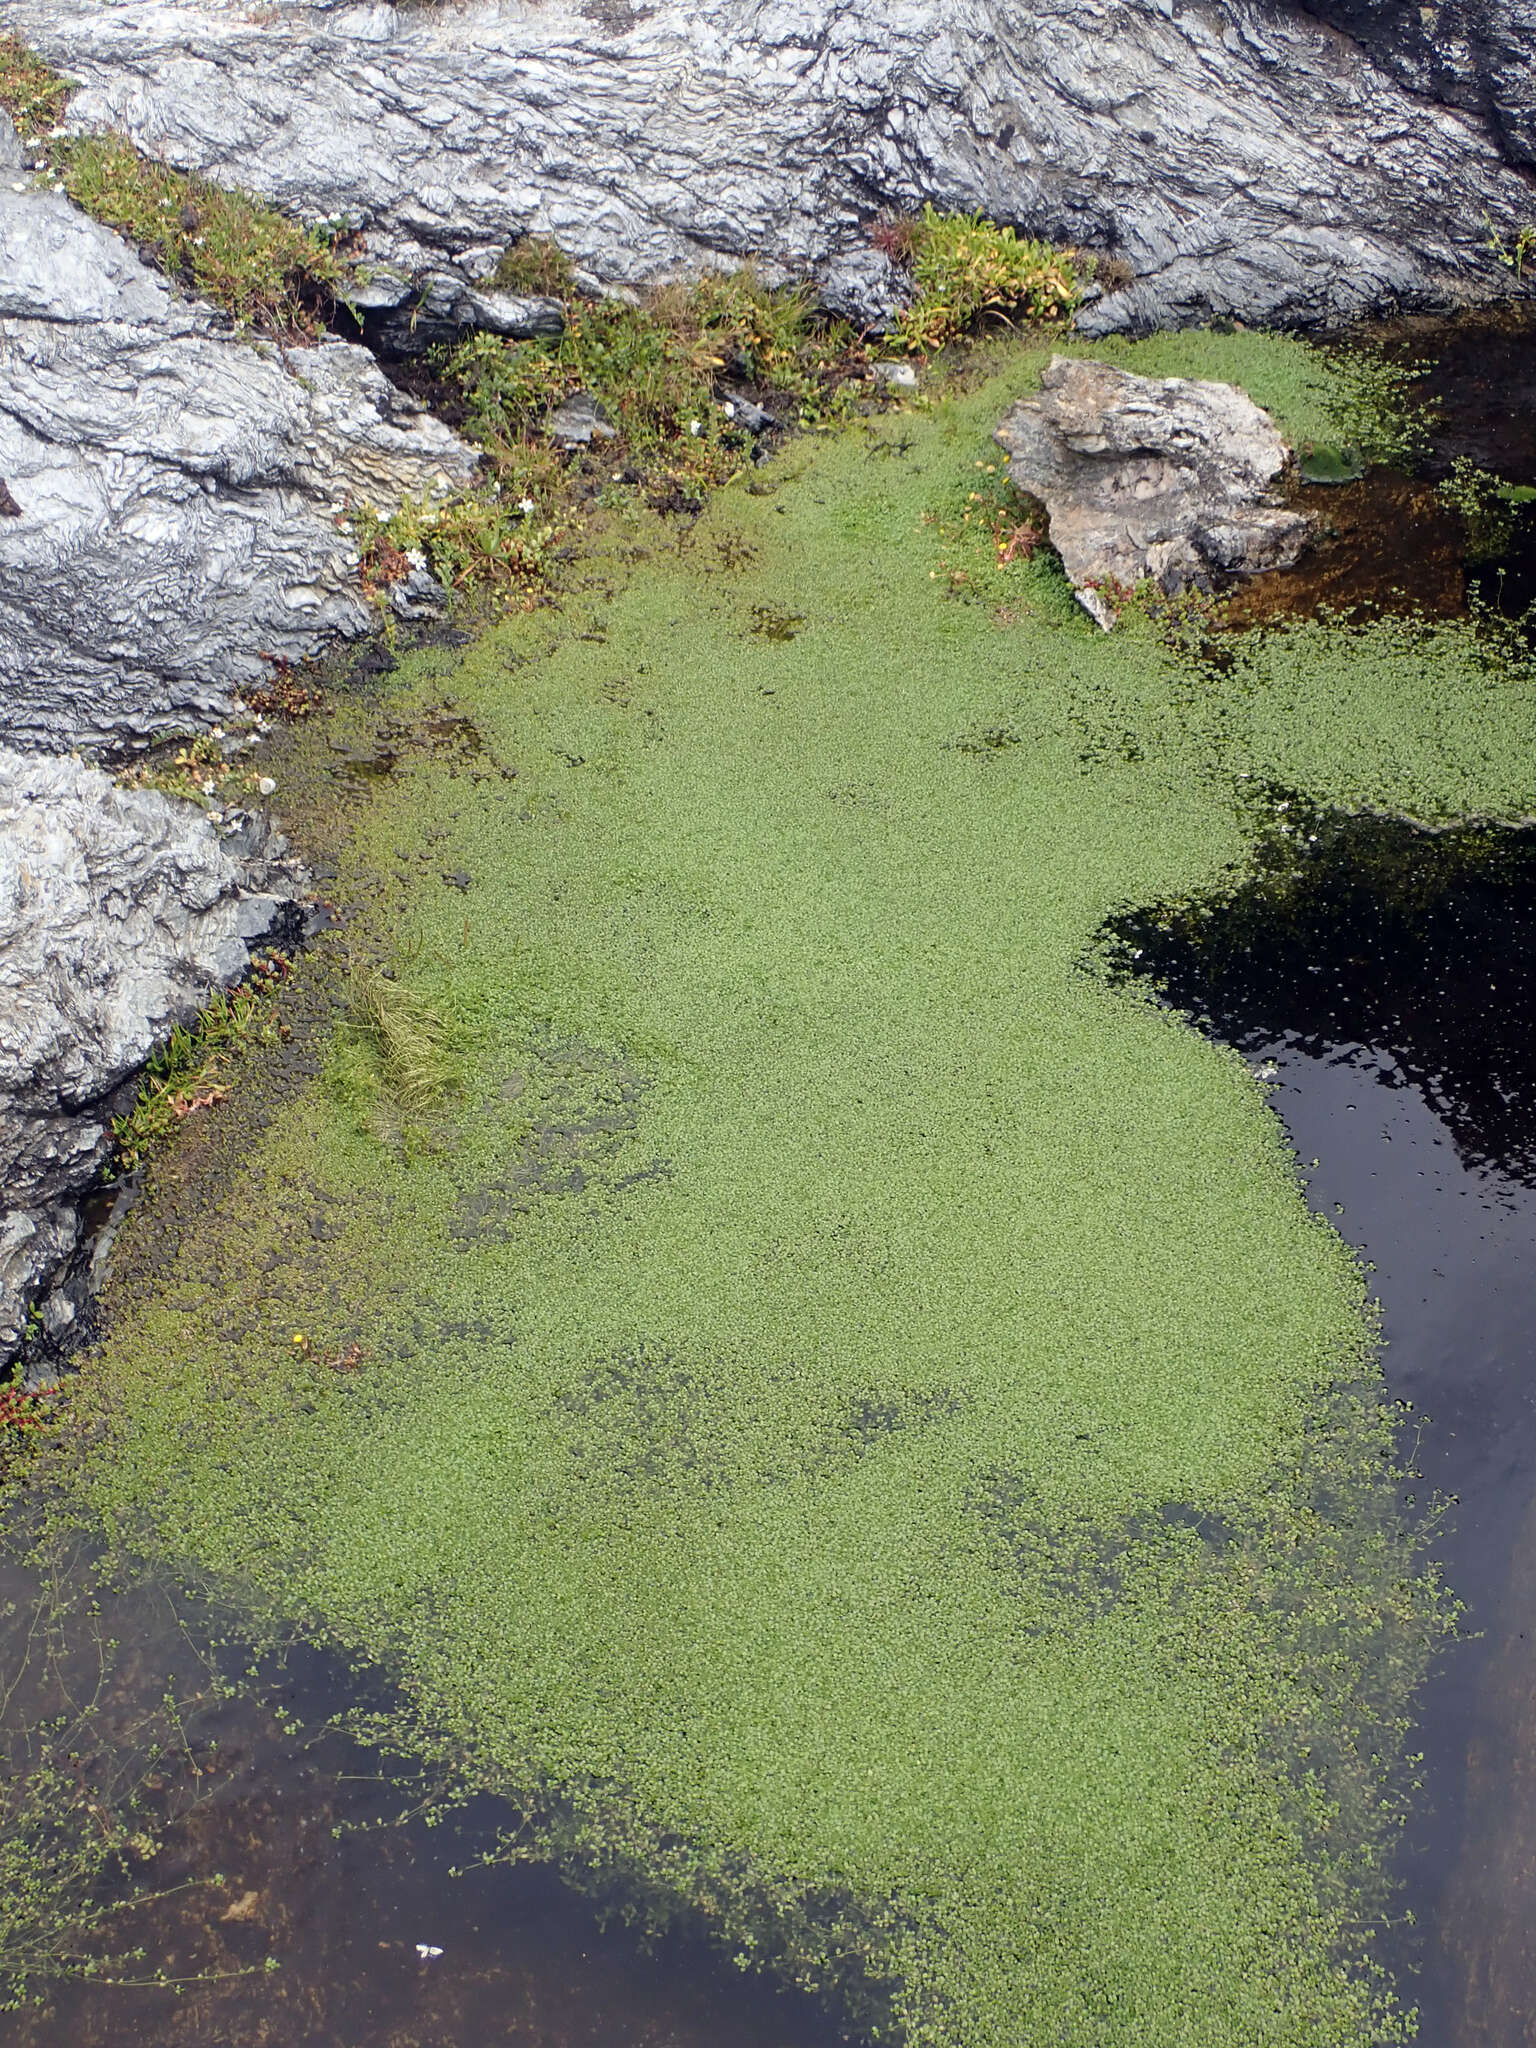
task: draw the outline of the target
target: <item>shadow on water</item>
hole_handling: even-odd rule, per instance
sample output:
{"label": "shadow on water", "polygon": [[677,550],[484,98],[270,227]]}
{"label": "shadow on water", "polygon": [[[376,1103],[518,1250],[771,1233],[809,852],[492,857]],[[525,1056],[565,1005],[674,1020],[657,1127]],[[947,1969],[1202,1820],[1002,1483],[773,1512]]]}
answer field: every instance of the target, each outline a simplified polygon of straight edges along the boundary
{"label": "shadow on water", "polygon": [[1113,928],[1122,962],[1161,981],[1169,1000],[1259,1066],[1303,1164],[1309,1199],[1367,1259],[1382,1309],[1390,1390],[1424,1415],[1416,1463],[1427,1487],[1452,1499],[1439,1548],[1451,1587],[1466,1605],[1465,1631],[1421,1703],[1426,1785],[1403,1846],[1404,1901],[1415,1923],[1391,1933],[1382,1956],[1420,2005],[1426,2048],[1519,2048],[1536,2038],[1536,1030],[1536,830],[1432,832],[1382,819],[1306,819],[1295,805],[1256,878],[1223,901],[1135,914]]}
{"label": "shadow on water", "polygon": [[[514,2040],[524,2048],[831,2048],[842,2036],[809,1999],[743,1973],[701,1940],[668,1936],[646,1947],[542,1866],[484,1862],[517,1815],[493,1799],[442,1811],[428,1784],[413,1780],[337,1728],[336,1715],[357,1704],[358,1680],[332,1659],[301,1648],[264,1662],[257,1684],[198,1603],[151,1581],[81,1599],[87,1575],[71,1564],[61,1620],[53,1618],[33,1572],[0,1559],[0,1741],[10,1768],[42,1754],[66,1822],[113,1828],[121,1850],[96,1860],[77,1947],[97,1972],[33,1977],[30,2004],[0,2020],[4,2040],[30,2048],[482,2048]],[[0,1865],[14,1876],[15,1802],[0,1795]],[[8,1929],[0,1924],[0,1976],[8,1958]],[[112,1909],[92,1926],[91,1906]]]}
{"label": "shadow on water", "polygon": [[[1408,611],[1435,618],[1460,618],[1477,611],[1520,622],[1536,604],[1536,507],[1491,504],[1470,530],[1454,484],[1462,468],[1481,472],[1489,484],[1536,487],[1536,309],[1513,303],[1445,316],[1410,316],[1356,330],[1350,345],[1414,373],[1410,396],[1425,420],[1429,441],[1411,476],[1384,466],[1330,485],[1295,480],[1290,500],[1312,520],[1313,538],[1297,567],[1241,581],[1228,595],[1227,624],[1238,630],[1274,621],[1314,617],[1324,610],[1366,617]],[[1496,530],[1487,524],[1487,509],[1503,512]]]}

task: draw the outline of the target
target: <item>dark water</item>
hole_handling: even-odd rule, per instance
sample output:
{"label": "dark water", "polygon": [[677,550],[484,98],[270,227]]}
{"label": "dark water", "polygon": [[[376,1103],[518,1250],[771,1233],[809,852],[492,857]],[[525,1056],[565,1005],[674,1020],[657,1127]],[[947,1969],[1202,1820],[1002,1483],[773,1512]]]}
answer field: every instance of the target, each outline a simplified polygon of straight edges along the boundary
{"label": "dark water", "polygon": [[[1148,914],[1123,922],[1119,932],[1174,1001],[1273,1078],[1273,1103],[1293,1138],[1311,1201],[1367,1259],[1383,1312],[1388,1385],[1418,1412],[1417,1466],[1425,1486],[1453,1502],[1435,1547],[1466,1610],[1465,1631],[1421,1703],[1426,1783],[1403,1845],[1404,1902],[1416,1922],[1391,1936],[1384,1955],[1421,2008],[1425,2048],[1525,2048],[1536,2036],[1536,831],[1431,833],[1388,821],[1309,821],[1254,884],[1202,916]],[[1293,846],[1309,829],[1319,835],[1298,867]]]}
{"label": "dark water", "polygon": [[1506,509],[1506,531],[1491,547],[1486,532],[1473,547],[1462,515],[1441,492],[1461,462],[1514,486],[1536,486],[1536,310],[1525,304],[1480,309],[1452,318],[1416,315],[1358,331],[1353,344],[1415,373],[1409,391],[1426,424],[1427,442],[1411,476],[1382,466],[1339,486],[1297,484],[1292,499],[1313,520],[1313,540],[1295,568],[1241,582],[1228,597],[1228,623],[1235,630],[1332,611],[1365,616],[1410,611],[1437,618],[1461,618],[1476,610],[1520,622],[1536,603],[1536,506]]}
{"label": "dark water", "polygon": [[592,1906],[542,1866],[479,1863],[518,1818],[512,1808],[484,1799],[429,1821],[432,1787],[417,1783],[332,1724],[358,1683],[336,1662],[300,1648],[249,1677],[201,1603],[151,1581],[81,1601],[82,1572],[72,1568],[62,1617],[43,1603],[36,1574],[0,1562],[0,1739],[18,1762],[18,1727],[67,1723],[48,1743],[84,1813],[112,1807],[149,1850],[107,1866],[93,1895],[128,1904],[84,1940],[100,1974],[33,1981],[44,2002],[0,2018],[0,2039],[27,2048],[485,2048],[514,2041],[521,2048],[827,2048],[841,2037],[810,2000],[743,1973],[702,1941],[666,1938],[648,1949],[619,1923],[603,1928]]}

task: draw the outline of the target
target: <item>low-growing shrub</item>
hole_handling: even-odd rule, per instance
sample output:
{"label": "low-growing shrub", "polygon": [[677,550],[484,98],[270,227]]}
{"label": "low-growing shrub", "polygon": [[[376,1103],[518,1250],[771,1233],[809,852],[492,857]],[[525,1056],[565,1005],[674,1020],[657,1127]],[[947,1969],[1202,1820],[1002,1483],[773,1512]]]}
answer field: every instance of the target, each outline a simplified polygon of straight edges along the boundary
{"label": "low-growing shrub", "polygon": [[74,86],[23,45],[13,34],[0,35],[0,107],[10,118],[20,138],[33,139],[49,131],[59,120]]}
{"label": "low-growing shrub", "polygon": [[886,229],[886,247],[909,264],[917,294],[893,331],[893,343],[909,352],[928,353],[958,338],[986,316],[1059,324],[1069,319],[1080,301],[1080,284],[1072,253],[1035,239],[1019,239],[1011,228],[998,226],[979,215],[942,215],[929,204],[919,219]]}
{"label": "low-growing shrub", "polygon": [[415,557],[446,589],[490,597],[505,606],[525,601],[548,582],[551,551],[560,529],[554,522],[537,520],[535,499],[515,495],[515,486],[497,483],[445,500],[408,499],[387,519],[368,507],[354,513],[352,522],[361,554],[361,578],[366,592],[383,602],[391,586],[409,572]]}
{"label": "low-growing shrub", "polygon": [[437,367],[462,393],[469,411],[463,429],[487,449],[499,480],[521,487],[529,470],[527,444],[561,400],[579,390],[592,394],[616,425],[625,458],[657,470],[666,481],[701,485],[722,480],[741,464],[744,439],[715,396],[721,381],[738,380],[778,394],[801,423],[816,424],[847,409],[846,377],[861,361],[851,330],[841,323],[816,323],[804,293],[769,290],[750,268],[660,288],[638,306],[617,300],[569,300],[566,331],[559,339],[513,343],[482,333],[440,353]]}

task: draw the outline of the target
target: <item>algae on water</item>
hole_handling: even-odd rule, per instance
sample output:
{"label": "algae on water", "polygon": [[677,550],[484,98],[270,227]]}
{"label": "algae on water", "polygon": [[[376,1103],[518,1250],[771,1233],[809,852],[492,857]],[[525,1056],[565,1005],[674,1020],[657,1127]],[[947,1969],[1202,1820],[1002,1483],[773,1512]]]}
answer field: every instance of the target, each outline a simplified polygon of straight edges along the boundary
{"label": "algae on water", "polygon": [[[355,1059],[277,1109],[235,1189],[189,1229],[170,1285],[125,1303],[80,1396],[102,1427],[83,1483],[91,1510],[235,1581],[398,1674],[404,1737],[451,1746],[528,1813],[524,1841],[651,1912],[702,1914],[737,1954],[836,1990],[863,2024],[920,2044],[1332,2048],[1395,2037],[1401,2020],[1369,1961],[1406,1707],[1442,1614],[1396,1505],[1393,1443],[1358,1263],[1305,1205],[1279,1126],[1244,1062],[1094,969],[1097,934],[1115,910],[1196,893],[1245,862],[1260,785],[1430,815],[1531,805],[1536,721],[1527,678],[1460,628],[1330,626],[1249,640],[1226,666],[1200,665],[1149,631],[1099,635],[1042,553],[1010,553],[988,526],[990,425],[1043,359],[1016,348],[986,386],[922,412],[798,447],[691,527],[623,526],[561,617],[510,620],[465,654],[452,682],[506,773],[474,779],[423,750],[359,798],[341,880],[383,940],[412,934],[419,1002],[462,1023],[458,1091],[404,1144],[359,1117]],[[1179,367],[1287,381],[1335,436],[1306,351],[1262,337],[1179,337]],[[442,686],[442,656],[403,661],[384,706],[399,727]],[[754,629],[762,609],[799,620],[791,637]]]}

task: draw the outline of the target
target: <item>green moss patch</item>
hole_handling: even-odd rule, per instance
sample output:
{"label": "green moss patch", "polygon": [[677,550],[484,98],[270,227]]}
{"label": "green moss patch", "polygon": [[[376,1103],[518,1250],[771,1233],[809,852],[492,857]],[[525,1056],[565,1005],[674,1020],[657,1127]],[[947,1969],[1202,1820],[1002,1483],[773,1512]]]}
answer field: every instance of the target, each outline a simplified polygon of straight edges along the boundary
{"label": "green moss patch", "polygon": [[[324,1068],[248,1146],[237,1182],[187,1216],[161,1288],[128,1302],[80,1390],[89,1510],[385,1665],[401,1683],[398,1740],[443,1748],[527,1814],[513,1853],[554,1854],[646,1916],[702,1915],[738,1956],[833,1990],[866,2027],[946,2048],[1039,2043],[1335,2048],[1396,2037],[1402,2020],[1370,1966],[1406,1707],[1443,1615],[1396,1505],[1399,1479],[1358,1264],[1305,1205],[1279,1126],[1245,1063],[1094,969],[1098,932],[1116,909],[1198,894],[1248,862],[1263,786],[1433,816],[1531,806],[1536,702],[1514,655],[1458,629],[1317,627],[1247,641],[1219,668],[1198,663],[1147,626],[1104,637],[1083,618],[1046,552],[1006,547],[973,511],[996,417],[1044,359],[1021,349],[970,395],[796,448],[684,529],[621,513],[562,611],[510,619],[463,655],[406,658],[382,697],[343,701],[340,740],[390,732],[395,770],[353,790],[338,894],[429,1011],[463,1026],[456,1093],[412,1106],[343,1025]],[[1118,358],[1244,379],[1337,437],[1326,378],[1301,344],[1183,336]],[[444,718],[445,689],[474,747],[406,744]],[[173,1189],[137,1218],[146,1253],[164,1240]]]}

